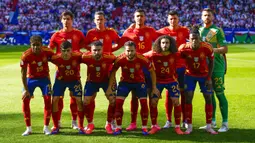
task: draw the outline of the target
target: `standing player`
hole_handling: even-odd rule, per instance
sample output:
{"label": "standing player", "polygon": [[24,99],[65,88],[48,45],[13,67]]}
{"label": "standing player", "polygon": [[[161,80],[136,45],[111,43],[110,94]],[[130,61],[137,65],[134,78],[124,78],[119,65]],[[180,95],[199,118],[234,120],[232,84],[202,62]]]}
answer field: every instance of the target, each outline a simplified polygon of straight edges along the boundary
{"label": "standing player", "polygon": [[[122,38],[120,44],[117,46],[119,47],[123,45],[126,41],[130,41],[129,40],[134,42],[137,48],[136,47],[136,52],[142,54],[147,52],[151,50],[152,45],[153,41],[155,41],[157,39],[158,35],[155,29],[151,27],[145,25],[145,21],[146,19],[145,15],[145,11],[141,9],[137,9],[134,14],[135,25],[134,26],[130,26],[130,28],[126,29],[122,36]],[[138,105],[138,101],[137,94],[136,96],[132,90],[131,109],[131,124],[125,129],[128,131],[134,130],[137,128],[136,125],[137,114],[139,103]],[[151,89],[151,82],[150,75],[147,69],[143,69],[145,76],[147,87],[150,91]]]}
{"label": "standing player", "polygon": [[54,54],[52,50],[42,46],[42,38],[39,36],[32,36],[30,39],[30,43],[31,47],[23,53],[20,64],[21,68],[22,80],[24,90],[23,91],[22,97],[23,103],[22,108],[24,115],[25,122],[27,127],[26,131],[22,134],[22,136],[26,136],[32,133],[31,123],[30,102],[31,98],[33,98],[33,93],[36,87],[38,87],[41,89],[44,100],[44,126],[43,131],[46,135],[50,135],[50,131],[48,127],[50,121],[51,113],[51,84],[49,74],[48,59]]}
{"label": "standing player", "polygon": [[[72,45],[72,51],[80,51],[81,47],[84,47],[85,43],[85,37],[82,32],[74,28],[73,27],[73,21],[74,17],[72,13],[69,11],[64,11],[61,15],[60,19],[63,26],[63,29],[60,30],[53,34],[50,40],[49,48],[55,49],[56,47],[56,52],[58,55],[61,51],[60,47],[61,43],[65,41],[69,41]],[[72,92],[70,92],[70,108],[72,116],[72,120],[71,127],[74,129],[78,129],[77,123],[76,118],[77,120],[77,107],[76,100],[72,94]],[[59,117],[59,125],[60,123],[61,115],[63,107],[63,98],[60,98],[59,103],[59,111],[60,113],[58,119]]]}
{"label": "standing player", "polygon": [[[169,26],[167,26],[157,31],[160,35],[168,35],[174,38],[176,41],[177,48],[179,48],[180,45],[186,43],[186,41],[189,37],[189,29],[183,26],[180,26],[179,24],[179,20],[178,13],[175,11],[170,11],[168,14],[168,20]],[[185,111],[184,107],[185,103],[184,86],[184,82],[185,66],[185,60],[179,57],[178,58],[176,65],[177,69],[178,81],[180,89],[181,95],[181,104],[183,116],[183,126],[185,127],[186,125],[184,119],[185,114],[184,116]],[[171,123],[172,117],[172,113],[173,105],[171,101],[169,103],[169,94],[167,89],[166,94],[166,98],[165,107],[166,109],[167,121],[163,128],[168,128],[172,126],[172,121]]]}
{"label": "standing player", "polygon": [[[205,42],[201,42],[200,39],[199,32],[197,27],[194,27],[191,32],[189,37],[190,41],[190,42],[181,45],[179,49],[181,55],[186,61],[185,84],[185,90],[186,94],[185,103],[185,115],[188,125],[188,127],[184,134],[190,134],[192,131],[192,101],[194,94],[195,87],[197,82],[199,83],[200,89],[203,94],[205,100],[206,124],[207,122],[206,131],[212,134],[216,134],[218,133],[214,131],[211,126],[212,118],[212,111],[213,111],[211,95],[212,95],[212,84],[211,77],[213,68],[214,56],[214,55],[211,44]],[[207,61],[208,59],[208,63],[207,65]]]}
{"label": "standing player", "polygon": [[[220,132],[224,132],[228,131],[228,102],[225,95],[224,90],[225,90],[224,83],[226,67],[226,60],[225,55],[228,51],[228,49],[226,45],[226,42],[224,33],[221,28],[220,28],[213,24],[214,15],[212,10],[208,8],[207,8],[202,11],[202,20],[204,24],[200,29],[200,34],[203,41],[208,42],[213,45],[213,50],[215,54],[215,65],[213,71],[212,77],[213,85],[213,89],[219,101],[219,104],[222,117],[222,126],[218,131]],[[216,121],[215,117],[216,109],[216,103],[215,98],[213,93],[212,99],[213,103],[213,111],[212,126],[216,128]]]}
{"label": "standing player", "polygon": [[128,95],[130,91],[134,91],[135,95],[139,98],[141,106],[141,110],[140,112],[142,120],[142,133],[145,135],[149,134],[148,133],[147,128],[148,116],[147,93],[147,92],[144,75],[143,72],[143,67],[147,68],[150,73],[152,81],[152,95],[158,96],[159,92],[157,88],[156,87],[156,77],[155,72],[152,65],[149,60],[148,60],[143,56],[137,53],[136,55],[136,47],[134,42],[130,41],[129,41],[124,44],[125,49],[125,53],[117,58],[114,65],[110,78],[109,85],[107,90],[106,95],[110,95],[113,94],[112,88],[116,74],[117,71],[120,66],[122,71],[121,74],[121,78],[118,87],[116,101],[115,117],[116,117],[117,126],[114,132],[114,135],[118,135],[122,133],[122,128],[123,106],[125,99]]}
{"label": "standing player", "polygon": [[[175,125],[175,132],[178,134],[183,134],[183,133],[180,128],[181,110],[181,106],[179,102],[179,98],[180,94],[179,87],[177,80],[176,73],[176,67],[177,53],[176,55],[177,50],[176,46],[175,41],[172,37],[165,35],[160,37],[155,41],[155,42],[153,46],[153,50],[149,52],[144,54],[148,59],[152,61],[155,67],[157,83],[157,88],[159,89],[160,93],[160,95],[165,87],[170,93],[169,97],[173,103],[174,107]],[[157,123],[158,110],[157,109],[158,99],[160,98],[153,96],[150,100],[150,114],[152,121],[152,123],[153,127],[149,133],[151,134],[155,134],[158,130],[155,126]]]}
{"label": "standing player", "polygon": [[111,53],[115,51],[112,48],[112,44],[114,43],[118,43],[118,42],[120,38],[117,33],[113,28],[109,28],[105,27],[105,21],[106,23],[105,15],[103,11],[99,11],[95,13],[94,22],[96,24],[96,28],[94,28],[88,31],[86,37],[87,40],[86,41],[87,43],[85,44],[90,44],[86,46],[89,47],[90,47],[92,42],[100,40],[103,44],[103,52],[111,54]]}
{"label": "standing player", "polygon": [[[113,55],[105,54],[101,51],[103,51],[103,45],[104,44],[99,41],[95,41],[91,43],[91,52],[89,53],[84,53],[82,57],[82,62],[86,64],[87,66],[87,79],[86,84],[84,88],[84,102],[83,106],[84,108],[84,112],[88,122],[88,126],[86,128],[86,134],[90,134],[93,132],[94,126],[93,120],[94,110],[94,105],[96,94],[99,90],[101,87],[105,93],[108,87],[109,78],[109,74],[116,56]],[[106,96],[109,101],[108,109],[107,114],[107,119],[105,129],[108,134],[112,134],[113,132],[111,126],[112,121],[114,116],[115,106],[115,96],[111,95],[106,95]]]}
{"label": "standing player", "polygon": [[56,135],[59,131],[59,126],[58,122],[59,112],[58,113],[59,108],[58,108],[60,97],[64,95],[65,89],[68,87],[71,92],[72,92],[74,97],[71,98],[77,99],[76,100],[78,112],[78,121],[79,133],[81,134],[85,134],[85,133],[83,125],[83,121],[84,117],[82,103],[82,89],[80,79],[80,66],[82,54],[77,52],[72,52],[72,44],[68,41],[64,41],[60,46],[61,50],[61,54],[57,54],[52,57],[51,62],[57,66],[56,76],[55,81],[53,88],[53,105],[52,114],[53,122],[54,126],[51,133]]}

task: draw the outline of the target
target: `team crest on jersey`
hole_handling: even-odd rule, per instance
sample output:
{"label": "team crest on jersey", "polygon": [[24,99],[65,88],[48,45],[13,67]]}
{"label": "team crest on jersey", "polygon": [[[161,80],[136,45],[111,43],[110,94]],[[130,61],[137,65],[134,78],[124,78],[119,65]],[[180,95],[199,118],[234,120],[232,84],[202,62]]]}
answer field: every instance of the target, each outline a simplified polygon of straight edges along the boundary
{"label": "team crest on jersey", "polygon": [[35,60],[34,62],[33,60],[32,64],[36,64]]}
{"label": "team crest on jersey", "polygon": [[65,69],[71,69],[71,66],[69,65],[65,67],[67,68]]}
{"label": "team crest on jersey", "polygon": [[144,40],[144,36],[139,36],[139,40],[142,41]]}
{"label": "team crest on jersey", "polygon": [[205,54],[203,53],[204,52],[200,53],[200,58],[203,59],[205,58]]}
{"label": "team crest on jersey", "polygon": [[106,67],[106,63],[102,63],[102,68],[105,69]]}
{"label": "team crest on jersey", "polygon": [[141,88],[145,88],[145,84],[143,84],[142,83]]}
{"label": "team crest on jersey", "polygon": [[163,64],[166,68],[168,66],[168,62],[163,62]]}
{"label": "team crest on jersey", "polygon": [[100,42],[103,43],[103,39],[99,39]]}
{"label": "team crest on jersey", "polygon": [[194,57],[194,61],[197,62],[199,61],[199,57]]}
{"label": "team crest on jersey", "polygon": [[96,70],[97,72],[100,71],[101,67],[96,67]]}
{"label": "team crest on jersey", "polygon": [[68,42],[72,43],[72,39],[67,39]]}
{"label": "team crest on jersey", "polygon": [[75,66],[73,67],[77,66],[77,63],[74,59],[72,62],[72,66]]}
{"label": "team crest on jersey", "polygon": [[42,66],[42,62],[38,62],[37,64],[38,66]]}
{"label": "team crest on jersey", "polygon": [[130,72],[133,73],[134,73],[134,68],[130,68]]}
{"label": "team crest on jersey", "polygon": [[139,69],[140,68],[140,64],[138,62],[135,66],[136,69]]}

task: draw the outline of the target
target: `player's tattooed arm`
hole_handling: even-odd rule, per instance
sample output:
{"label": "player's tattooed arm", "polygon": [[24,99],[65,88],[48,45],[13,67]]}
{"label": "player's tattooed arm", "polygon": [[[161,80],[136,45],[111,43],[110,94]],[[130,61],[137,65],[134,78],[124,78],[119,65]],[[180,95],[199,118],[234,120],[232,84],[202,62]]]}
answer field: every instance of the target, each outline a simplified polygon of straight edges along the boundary
{"label": "player's tattooed arm", "polygon": [[27,78],[26,76],[27,72],[27,68],[21,68],[21,74],[22,82],[24,89],[23,93],[22,94],[22,99],[23,101],[26,97],[30,97],[29,90],[28,92]]}

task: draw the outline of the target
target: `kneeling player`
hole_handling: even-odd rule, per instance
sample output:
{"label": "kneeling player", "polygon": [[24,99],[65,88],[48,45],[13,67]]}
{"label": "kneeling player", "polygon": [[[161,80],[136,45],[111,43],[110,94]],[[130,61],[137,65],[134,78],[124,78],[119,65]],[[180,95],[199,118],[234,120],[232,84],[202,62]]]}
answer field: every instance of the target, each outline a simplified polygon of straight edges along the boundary
{"label": "kneeling player", "polygon": [[56,134],[59,132],[58,119],[60,113],[58,107],[58,103],[61,96],[64,95],[65,89],[68,87],[71,92],[73,92],[73,94],[76,100],[78,108],[78,121],[79,133],[84,134],[85,134],[83,125],[83,121],[84,117],[82,105],[82,88],[80,80],[80,75],[79,66],[81,62],[81,58],[82,54],[80,53],[72,52],[71,46],[72,46],[70,42],[66,41],[61,44],[61,53],[57,54],[52,57],[51,62],[55,64],[57,67],[57,69],[55,81],[53,88],[53,103],[52,115],[54,127],[51,132],[52,134]]}
{"label": "kneeling player", "polygon": [[[185,104],[186,118],[188,125],[188,127],[184,134],[190,134],[192,131],[192,101],[197,81],[198,82],[202,93],[203,93],[206,104],[205,106],[206,118],[207,128],[206,126],[206,131],[212,134],[216,134],[218,133],[214,131],[211,126],[212,118],[212,111],[213,111],[211,95],[212,97],[212,80],[211,82],[212,71],[214,63],[214,55],[211,44],[205,42],[201,42],[200,39],[199,32],[197,27],[194,27],[191,32],[190,35],[190,42],[181,45],[179,49],[181,56],[185,59],[187,64],[185,76],[185,91],[187,91]],[[208,59],[208,63],[207,65],[207,61]]]}
{"label": "kneeling player", "polygon": [[39,36],[32,36],[30,39],[31,48],[30,48],[24,52],[21,58],[20,67],[21,65],[22,80],[23,86],[24,88],[22,96],[23,103],[22,108],[24,114],[25,122],[27,127],[26,131],[21,135],[26,136],[32,133],[31,123],[30,106],[30,100],[33,96],[33,93],[36,87],[38,87],[41,89],[44,100],[44,127],[43,131],[46,135],[50,135],[50,131],[48,127],[50,121],[51,113],[51,84],[49,76],[48,58],[49,59],[54,54],[52,50],[51,50],[46,47],[42,47],[42,38]]}
{"label": "kneeling player", "polygon": [[[176,61],[177,57],[176,53],[177,51],[176,47],[175,40],[169,36],[165,35],[158,38],[153,46],[153,50],[149,52],[144,54],[154,65],[156,70],[157,88],[159,89],[160,93],[160,95],[165,87],[170,93],[168,98],[170,98],[171,99],[174,106],[175,128],[175,132],[178,134],[183,134],[183,133],[180,128],[181,110],[181,106],[179,102],[180,91],[179,90],[176,74]],[[153,94],[150,98],[150,102],[149,106],[150,108],[150,113],[152,125],[152,128],[149,133],[151,134],[155,134],[159,129],[156,125],[157,125],[157,121],[158,111],[157,107],[158,103],[158,97],[154,95],[153,97]]]}
{"label": "kneeling player", "polygon": [[156,87],[156,77],[155,72],[152,65],[149,60],[148,60],[142,55],[136,53],[136,50],[135,43],[131,41],[129,41],[124,44],[125,49],[125,53],[117,58],[114,64],[114,65],[110,78],[109,85],[107,90],[106,95],[110,95],[113,94],[112,87],[118,68],[121,67],[122,72],[121,73],[121,78],[118,87],[117,92],[116,103],[115,116],[117,124],[117,126],[114,132],[114,135],[118,135],[122,133],[122,128],[123,106],[125,99],[128,95],[130,91],[134,91],[138,98],[139,98],[141,106],[141,110],[140,112],[142,120],[142,134],[147,135],[148,135],[147,127],[148,117],[147,93],[147,92],[144,75],[142,69],[143,67],[147,68],[150,72],[152,80],[152,94],[159,95],[159,91]]}
{"label": "kneeling player", "polygon": [[[88,123],[87,127],[85,128],[86,134],[90,134],[92,133],[94,128],[93,119],[94,111],[92,106],[95,106],[95,100],[94,102],[97,93],[101,87],[105,93],[108,87],[109,78],[109,74],[116,56],[112,55],[102,53],[103,45],[100,41],[96,41],[92,43],[91,44],[91,52],[87,53],[84,53],[82,57],[82,62],[86,64],[87,66],[87,79],[86,84],[84,90],[84,103],[83,105],[84,109],[84,113],[87,119]],[[109,101],[108,109],[107,114],[107,121],[105,127],[106,131],[108,134],[112,134],[113,132],[111,127],[111,123],[113,119],[114,115],[115,107],[115,96],[111,95],[106,95],[106,97]]]}

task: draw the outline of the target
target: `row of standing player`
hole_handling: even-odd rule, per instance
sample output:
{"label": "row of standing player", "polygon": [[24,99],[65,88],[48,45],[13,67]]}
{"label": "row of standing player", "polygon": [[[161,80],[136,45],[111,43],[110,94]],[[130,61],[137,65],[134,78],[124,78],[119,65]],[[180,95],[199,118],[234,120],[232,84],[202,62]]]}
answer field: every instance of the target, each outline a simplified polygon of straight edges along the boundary
{"label": "row of standing player", "polygon": [[[84,40],[82,34],[77,30],[72,28],[73,17],[71,13],[67,12],[64,12],[61,17],[61,20],[63,24],[63,29],[52,36],[51,41],[50,47],[57,47],[57,52],[59,52],[59,46],[61,42],[67,40],[72,43],[72,47],[74,51],[80,49],[80,45],[85,41],[90,42],[97,40],[103,41],[104,52],[110,52],[119,48],[121,44],[117,46],[112,48],[112,42],[119,43],[117,42],[121,41],[115,31],[110,28],[106,28],[104,25],[105,18],[103,12],[97,12],[95,15],[95,21],[97,28],[90,30],[87,34],[86,40]],[[157,37],[158,33],[170,35],[176,38],[177,46],[183,43],[185,43],[188,36],[189,36],[189,32],[187,28],[182,27],[178,25],[178,16],[176,12],[169,12],[168,19],[171,26],[163,28],[157,32],[152,28],[144,25],[145,19],[145,11],[137,10],[134,15],[135,17],[135,23],[134,27],[131,27],[124,32],[123,36],[125,40],[128,39],[133,40],[136,44],[137,48],[137,52],[142,53],[147,52],[150,48],[146,47],[151,47],[152,43]],[[126,130],[132,130],[136,128],[136,120],[138,104],[137,100],[133,94],[133,97],[131,103],[132,121],[131,125]],[[171,107],[170,103],[167,99],[166,105],[167,109],[168,120],[165,126],[166,128],[171,126]],[[210,21],[208,21],[208,16],[204,18],[208,27],[212,26],[212,18],[213,16],[211,11],[207,11],[203,11],[203,15],[207,13]],[[75,112],[76,108],[71,108],[73,114],[73,119],[72,126],[76,126],[76,121]],[[227,49],[224,46],[213,50],[216,53],[224,53],[224,49]],[[90,102],[92,109],[93,111],[95,107],[94,99]],[[176,72],[184,74],[183,66]],[[75,100],[71,99],[71,107],[75,107]],[[182,104],[184,101],[184,96],[182,96]],[[178,76],[178,78],[180,81],[182,76]],[[60,110],[63,108],[60,103]],[[220,33],[217,34],[217,30],[216,32],[217,38]],[[224,84],[222,80],[221,82],[222,86]],[[184,82],[179,81],[179,84]],[[179,85],[182,89],[182,84]],[[155,36],[152,34],[156,32]],[[214,37],[215,35],[210,34]],[[227,122],[226,119],[225,117],[225,122]],[[206,40],[211,40],[207,38]],[[217,98],[218,96],[216,92]]]}

